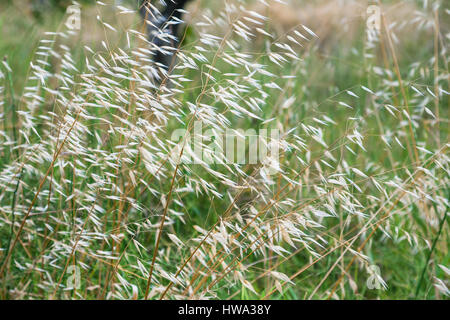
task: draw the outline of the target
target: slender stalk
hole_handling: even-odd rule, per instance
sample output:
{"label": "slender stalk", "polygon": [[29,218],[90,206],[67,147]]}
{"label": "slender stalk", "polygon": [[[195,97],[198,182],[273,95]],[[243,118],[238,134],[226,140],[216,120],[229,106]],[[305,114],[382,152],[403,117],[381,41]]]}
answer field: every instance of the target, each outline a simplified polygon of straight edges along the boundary
{"label": "slender stalk", "polygon": [[[428,253],[427,257],[418,282],[415,292],[415,297],[417,300],[419,293],[420,289],[422,285],[427,268],[431,259],[431,257],[436,247],[436,245],[441,234],[445,223],[447,219],[448,207],[448,205],[445,211],[445,212],[440,221],[439,228],[438,232]],[[438,211],[435,203],[433,203],[435,210],[436,214]],[[447,199],[450,195],[450,194],[448,194]]]}

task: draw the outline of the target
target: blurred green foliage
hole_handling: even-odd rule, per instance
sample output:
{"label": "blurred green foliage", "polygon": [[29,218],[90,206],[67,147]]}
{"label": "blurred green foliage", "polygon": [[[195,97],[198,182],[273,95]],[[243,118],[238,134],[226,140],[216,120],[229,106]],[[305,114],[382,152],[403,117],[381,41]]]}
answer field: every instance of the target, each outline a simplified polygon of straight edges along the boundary
{"label": "blurred green foliage", "polygon": [[[73,1],[71,0],[30,0],[31,10],[34,16],[38,19],[42,19],[43,14],[49,10],[67,10],[65,9],[73,3]],[[89,1],[85,0],[81,0],[77,2],[80,3],[89,3]]]}

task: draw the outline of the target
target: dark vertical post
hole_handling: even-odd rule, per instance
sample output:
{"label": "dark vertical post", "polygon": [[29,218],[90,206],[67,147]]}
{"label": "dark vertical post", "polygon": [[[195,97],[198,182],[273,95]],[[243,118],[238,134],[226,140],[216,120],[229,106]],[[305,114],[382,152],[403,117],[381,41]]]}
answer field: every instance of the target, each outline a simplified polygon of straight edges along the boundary
{"label": "dark vertical post", "polygon": [[[172,67],[176,50],[179,44],[178,34],[179,22],[171,25],[166,24],[171,20],[181,20],[182,16],[182,12],[178,9],[183,9],[186,4],[189,0],[165,0],[166,5],[161,10],[161,12],[149,12],[150,7],[145,5],[151,0],[140,0],[140,12],[144,19],[148,21],[147,27],[148,39],[155,46],[154,48],[155,52],[153,58],[154,62],[168,71]],[[164,52],[161,52],[160,48],[164,48]]]}

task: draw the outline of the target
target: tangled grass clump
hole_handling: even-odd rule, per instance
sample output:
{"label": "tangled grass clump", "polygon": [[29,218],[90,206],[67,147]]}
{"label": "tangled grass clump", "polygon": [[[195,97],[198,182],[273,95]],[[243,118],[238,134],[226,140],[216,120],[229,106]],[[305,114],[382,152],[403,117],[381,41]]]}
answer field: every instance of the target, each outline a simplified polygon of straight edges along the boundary
{"label": "tangled grass clump", "polygon": [[[98,18],[106,36],[97,49],[78,41],[79,34],[62,26],[56,32],[47,32],[36,50],[20,95],[13,84],[14,71],[4,59],[0,75],[0,286],[1,298],[28,299],[186,299],[281,298],[285,299],[352,298],[448,298],[448,226],[446,222],[449,203],[448,66],[446,25],[438,22],[449,13],[437,5],[418,8],[406,25],[392,23],[382,16],[382,29],[374,35],[362,32],[349,48],[325,48],[319,31],[302,24],[281,35],[262,11],[270,9],[270,1],[257,1],[264,9],[259,13],[238,0],[225,2],[218,13],[212,8],[192,16],[193,39],[177,49],[177,62],[170,74],[150,61],[155,52],[171,49],[150,43],[140,24],[126,30]],[[186,136],[207,135],[194,131],[194,123],[199,123],[214,136],[247,129],[280,131],[274,143],[279,151],[278,157],[267,156],[254,165],[228,161],[225,149],[216,140],[203,137],[201,146],[204,158],[192,163],[185,158],[197,156]],[[403,29],[416,29],[418,39],[435,39],[416,54],[419,61],[404,53],[409,46],[395,35]],[[187,134],[178,141],[172,141],[172,133],[182,128]],[[138,14],[118,5],[117,15]],[[112,46],[107,40],[116,35],[122,45]],[[380,283],[377,289],[370,288],[369,281]],[[382,271],[374,274],[374,265]]]}

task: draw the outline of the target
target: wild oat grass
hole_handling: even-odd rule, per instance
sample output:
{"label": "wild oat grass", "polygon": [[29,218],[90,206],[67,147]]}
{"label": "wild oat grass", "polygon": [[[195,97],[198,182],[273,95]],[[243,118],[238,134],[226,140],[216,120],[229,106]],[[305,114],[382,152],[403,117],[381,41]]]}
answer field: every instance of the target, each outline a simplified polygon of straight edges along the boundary
{"label": "wild oat grass", "polygon": [[[232,1],[207,6],[205,2],[192,4],[173,71],[169,74],[150,61],[154,51],[171,49],[153,46],[148,40],[135,9],[130,5],[114,6],[111,1],[98,1],[92,6],[85,5],[81,31],[67,30],[62,16],[48,14],[60,24],[38,36],[36,48],[31,41],[8,48],[7,41],[16,41],[17,33],[1,34],[0,50],[3,55],[0,78],[0,292],[3,299],[250,299],[326,299],[408,298],[447,299],[449,294],[449,237],[447,219],[449,203],[449,142],[448,138],[449,84],[448,62],[449,8],[438,1],[392,1],[382,8],[380,32],[369,37],[366,25],[366,2],[333,1],[335,6],[349,5],[349,12],[330,10],[331,2],[310,4],[300,1]],[[172,141],[171,133],[182,128],[193,138],[195,121],[218,136],[231,129],[279,129],[279,158],[262,159],[256,164],[230,163],[217,142],[202,140],[203,153],[212,161],[183,162],[183,158],[195,154],[188,140]],[[310,24],[303,15],[286,29],[283,13],[291,17],[292,8],[322,11]],[[11,20],[16,9],[10,7],[0,23]],[[28,52],[27,59],[13,54]]]}

